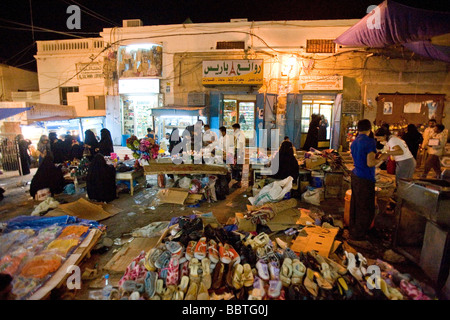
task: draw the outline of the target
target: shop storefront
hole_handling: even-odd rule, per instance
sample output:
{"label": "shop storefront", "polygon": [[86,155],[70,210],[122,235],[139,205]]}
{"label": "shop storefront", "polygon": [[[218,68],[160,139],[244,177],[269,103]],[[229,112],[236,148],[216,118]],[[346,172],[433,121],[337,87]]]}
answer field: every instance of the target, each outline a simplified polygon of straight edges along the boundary
{"label": "shop storefront", "polygon": [[322,149],[327,148],[336,148],[339,143],[342,93],[343,87],[343,76],[324,77],[310,76],[300,76],[299,83],[300,93],[287,93],[286,116],[285,133],[298,149],[302,147],[306,139],[310,123],[313,115],[319,115],[321,118],[321,123],[319,127],[319,137],[318,148]]}
{"label": "shop storefront", "polygon": [[222,126],[226,127],[229,134],[232,134],[232,125],[238,122],[248,141],[249,140],[257,139],[258,119],[257,96],[258,94],[257,89],[263,85],[263,60],[215,60],[213,61],[203,61],[202,72],[203,73],[202,84],[206,87],[214,87],[215,91],[210,91],[210,100],[211,128],[216,129]]}
{"label": "shop storefront", "polygon": [[160,93],[160,78],[162,74],[162,46],[158,44],[136,44],[134,45],[122,46],[119,48],[118,61],[119,85],[119,90],[122,119],[122,134],[124,139],[132,135],[139,137],[144,137],[147,133],[147,128],[155,128],[155,120],[151,113],[152,109],[162,106],[162,97]]}
{"label": "shop storefront", "polygon": [[169,107],[165,107],[153,109],[151,110],[151,114],[155,121],[155,132],[158,138],[161,139],[165,137],[165,134],[170,133],[177,128],[181,134],[188,126],[194,125],[198,121],[203,121],[204,125],[209,123],[209,115],[207,112],[206,107],[181,107],[171,106]]}

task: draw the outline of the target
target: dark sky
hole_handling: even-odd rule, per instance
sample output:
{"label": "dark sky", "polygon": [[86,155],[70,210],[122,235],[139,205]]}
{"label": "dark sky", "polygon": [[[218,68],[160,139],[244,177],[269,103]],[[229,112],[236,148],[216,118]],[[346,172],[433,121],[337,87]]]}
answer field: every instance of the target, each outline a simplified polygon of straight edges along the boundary
{"label": "dark sky", "polygon": [[[177,24],[182,23],[189,17],[194,23],[211,22],[227,22],[231,19],[246,18],[250,21],[295,20],[338,19],[359,19],[365,15],[367,7],[371,5],[378,5],[383,0],[270,0],[192,0],[188,1],[172,0],[143,0],[139,1],[127,0],[89,0],[0,0],[0,62],[30,70],[36,71],[36,65],[33,56],[37,51],[33,41],[75,38],[53,32],[42,32],[36,28],[45,28],[65,33],[69,32],[81,37],[96,37],[101,30],[106,27],[121,26],[124,19],[141,19],[145,25]],[[397,0],[396,2],[420,8],[442,11],[450,11],[449,1]],[[70,15],[65,12],[70,4],[79,5],[81,12],[81,30],[69,30],[66,25],[66,21]]]}

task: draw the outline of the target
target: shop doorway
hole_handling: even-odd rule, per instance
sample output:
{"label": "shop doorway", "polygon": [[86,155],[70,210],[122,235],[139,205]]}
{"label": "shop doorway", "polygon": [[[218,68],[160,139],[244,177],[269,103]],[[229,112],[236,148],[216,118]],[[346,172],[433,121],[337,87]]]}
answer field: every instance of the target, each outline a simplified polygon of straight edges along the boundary
{"label": "shop doorway", "polygon": [[227,134],[233,134],[232,124],[239,123],[242,131],[243,131],[247,140],[251,140],[255,138],[254,136],[255,132],[255,117],[256,101],[244,101],[236,99],[224,99],[223,120],[223,124],[227,129]]}
{"label": "shop doorway", "polygon": [[148,95],[122,95],[122,101],[123,131],[124,135],[135,135],[139,138],[145,137],[147,133],[147,128],[154,128],[154,120],[152,115],[151,117],[151,109],[158,107],[158,94],[150,94]]}
{"label": "shop doorway", "polygon": [[334,101],[334,97],[329,96],[325,97],[319,96],[304,96],[302,100],[301,127],[301,146],[303,146],[309,129],[309,125],[313,114],[320,115],[322,119],[321,124],[319,128],[319,136],[318,149],[325,149],[330,148],[331,132],[331,127],[333,111]]}

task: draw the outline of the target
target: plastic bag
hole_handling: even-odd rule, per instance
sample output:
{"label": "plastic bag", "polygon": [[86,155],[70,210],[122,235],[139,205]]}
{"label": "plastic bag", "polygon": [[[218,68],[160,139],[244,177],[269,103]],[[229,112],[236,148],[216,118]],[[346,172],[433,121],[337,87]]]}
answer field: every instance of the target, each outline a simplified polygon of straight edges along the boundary
{"label": "plastic bag", "polygon": [[250,197],[249,200],[252,205],[257,206],[261,205],[268,202],[276,202],[282,200],[289,191],[291,190],[292,186],[293,178],[290,176],[283,180],[273,182],[261,189],[260,193],[255,197]]}
{"label": "plastic bag", "polygon": [[190,189],[191,183],[191,179],[187,177],[184,177],[180,179],[179,178],[178,183],[179,187],[185,189]]}
{"label": "plastic bag", "polygon": [[310,190],[309,188],[307,191],[303,193],[301,197],[302,199],[302,201],[318,206],[320,206],[320,190],[318,189]]}

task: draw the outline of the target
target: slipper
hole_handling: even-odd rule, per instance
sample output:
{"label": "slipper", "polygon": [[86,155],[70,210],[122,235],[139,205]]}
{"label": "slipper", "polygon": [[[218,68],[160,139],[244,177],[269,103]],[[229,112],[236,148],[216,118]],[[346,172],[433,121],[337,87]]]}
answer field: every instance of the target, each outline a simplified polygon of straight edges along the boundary
{"label": "slipper", "polygon": [[177,253],[181,251],[183,247],[182,246],[179,242],[173,241],[169,241],[165,243],[165,245],[168,251],[170,251],[172,254]]}
{"label": "slipper", "polygon": [[268,296],[273,299],[275,299],[279,297],[281,293],[282,285],[282,284],[280,280],[270,280],[269,283]]}
{"label": "slipper", "polygon": [[297,259],[299,258],[297,254],[291,249],[289,248],[285,248],[283,252],[283,256],[284,258]]}
{"label": "slipper", "polygon": [[254,279],[253,287],[251,295],[258,298],[257,300],[261,300],[265,297],[266,293],[265,289],[264,288],[264,281],[260,278],[257,275]]}
{"label": "slipper", "polygon": [[304,264],[298,259],[294,259],[293,261],[292,259],[292,274],[291,283],[294,284],[301,284],[303,280],[303,278],[306,272],[306,268]]}
{"label": "slipper", "polygon": [[257,236],[253,238],[253,240],[256,245],[256,246],[263,247],[270,243],[271,241],[269,237],[266,233],[263,232],[257,235]]}
{"label": "slipper", "polygon": [[170,285],[168,286],[167,286],[163,293],[162,300],[172,300],[172,298],[174,294],[176,291],[176,286]]}
{"label": "slipper", "polygon": [[153,297],[156,291],[156,283],[158,279],[157,276],[156,272],[150,271],[148,271],[145,278],[145,291],[147,294],[149,298]]}
{"label": "slipper", "polygon": [[177,290],[173,295],[172,300],[184,300],[184,292],[183,292],[179,290]]}
{"label": "slipper", "polygon": [[132,280],[126,280],[121,284],[121,288],[125,291],[130,292],[138,291],[136,292],[143,293],[145,290],[145,285],[141,283],[137,283],[136,281]]}
{"label": "slipper", "polygon": [[198,286],[196,282],[191,282],[189,286],[189,288],[185,296],[185,299],[183,300],[197,300],[197,296]]}
{"label": "slipper", "polygon": [[318,296],[319,288],[317,284],[317,283],[314,282],[314,272],[312,269],[308,268],[307,268],[306,272],[306,276],[304,280],[304,285],[305,287],[312,296],[316,297]]}
{"label": "slipper", "polygon": [[253,273],[251,267],[249,263],[243,265],[243,277],[242,275],[243,281],[243,285],[246,287],[250,287],[253,285],[254,279]]}
{"label": "slipper", "polygon": [[237,263],[233,266],[232,284],[234,288],[234,289],[239,290],[242,288],[244,283],[243,278],[243,267],[241,264]]}
{"label": "slipper", "polygon": [[169,251],[164,251],[156,260],[154,265],[159,269],[167,268],[171,258],[171,252]]}
{"label": "slipper", "polygon": [[284,249],[288,248],[288,244],[279,238],[276,238],[275,240],[278,246],[282,249]]}
{"label": "slipper", "polygon": [[314,276],[319,287],[325,290],[332,290],[333,288],[332,284],[325,279],[319,272],[314,272]]}
{"label": "slipper", "polygon": [[256,264],[256,268],[258,272],[259,277],[263,280],[267,281],[270,279],[270,275],[268,265],[263,260],[259,260]]}
{"label": "slipper", "polygon": [[216,265],[213,272],[212,283],[212,288],[214,289],[218,289],[222,286],[222,282],[224,273],[225,265],[221,262],[219,261]]}
{"label": "slipper", "polygon": [[196,300],[210,300],[209,297],[208,289],[206,287],[205,283],[202,281],[201,281],[198,289],[197,296]]}
{"label": "slipper", "polygon": [[190,271],[189,275],[190,281],[194,281],[198,282],[200,280],[199,276],[199,270],[201,265],[198,259],[196,258],[192,258],[189,263],[189,271]]}
{"label": "slipper", "polygon": [[282,282],[283,286],[287,287],[291,284],[291,280],[293,272],[292,259],[288,258],[285,258],[282,265],[280,275],[280,279]]}
{"label": "slipper", "polygon": [[162,295],[164,288],[164,280],[162,279],[157,279],[156,284],[155,294],[160,295]]}
{"label": "slipper", "polygon": [[269,264],[269,268],[270,276],[271,280],[280,280],[280,269],[277,264],[276,262],[272,261]]}
{"label": "slipper", "polygon": [[206,289],[210,289],[212,280],[211,278],[210,261],[208,258],[205,258],[201,260],[202,272],[202,280],[204,283],[206,287]]}
{"label": "slipper", "polygon": [[187,276],[183,276],[180,281],[180,284],[178,286],[178,290],[184,293],[186,293],[188,288],[189,282],[189,277]]}
{"label": "slipper", "polygon": [[179,276],[179,260],[176,258],[172,257],[170,260],[168,267],[167,275],[166,280],[166,284],[167,286],[172,285],[176,285],[178,284]]}

